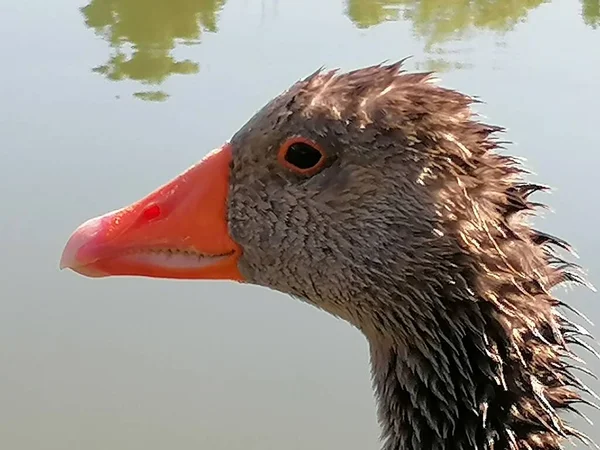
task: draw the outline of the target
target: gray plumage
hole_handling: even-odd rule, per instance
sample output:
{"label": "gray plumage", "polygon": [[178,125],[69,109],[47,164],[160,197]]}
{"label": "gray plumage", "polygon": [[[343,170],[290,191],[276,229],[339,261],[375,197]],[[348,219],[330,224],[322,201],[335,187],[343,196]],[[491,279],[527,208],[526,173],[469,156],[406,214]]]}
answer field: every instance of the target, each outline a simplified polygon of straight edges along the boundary
{"label": "gray plumage", "polygon": [[[539,205],[530,200],[530,195],[546,188],[523,181],[524,170],[515,159],[499,154],[500,143],[494,136],[502,129],[477,122],[471,112],[472,98],[435,85],[430,74],[406,74],[398,63],[367,68],[343,74],[320,71],[297,83],[263,108],[231,140],[233,151],[228,213],[231,237],[244,249],[239,268],[247,281],[293,295],[356,326],[368,339],[384,450],[559,449],[571,435],[586,439],[559,415],[583,401],[579,392],[585,388],[573,373],[571,344],[580,342],[584,330],[560,314],[561,303],[549,292],[553,287],[566,282],[585,283],[571,264],[558,256],[555,248],[569,248],[563,241],[533,229],[527,221]],[[285,140],[297,134],[317,142],[328,155],[324,169],[311,176],[298,175],[277,163],[277,152]]]}

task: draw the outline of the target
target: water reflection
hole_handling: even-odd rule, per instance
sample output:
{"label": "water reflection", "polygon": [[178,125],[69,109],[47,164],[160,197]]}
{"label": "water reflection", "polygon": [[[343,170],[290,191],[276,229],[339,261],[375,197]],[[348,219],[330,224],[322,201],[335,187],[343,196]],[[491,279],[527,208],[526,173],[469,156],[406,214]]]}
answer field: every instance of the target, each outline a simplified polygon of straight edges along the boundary
{"label": "water reflection", "polygon": [[413,24],[417,34],[425,39],[427,46],[431,47],[435,44],[460,37],[472,28],[496,31],[508,31],[515,25],[524,20],[530,11],[547,2],[547,0],[483,0],[461,1],[437,0],[347,0],[347,14],[358,27],[364,28],[379,24],[385,21],[410,20]]}
{"label": "water reflection", "polygon": [[[202,32],[217,32],[217,16],[226,0],[92,0],[89,4],[81,9],[86,25],[110,43],[112,54],[106,63],[92,70],[114,81],[127,79],[138,81],[144,84],[158,86],[173,74],[196,74],[200,68],[198,63],[187,59],[178,61],[173,57],[172,52],[177,44],[188,44],[198,43]],[[151,101],[164,101],[169,95],[159,90],[148,90],[134,94],[138,98]]]}
{"label": "water reflection", "polygon": [[[549,3],[549,0],[469,0],[465,1],[433,0],[347,0],[347,14],[356,26],[360,28],[366,28],[386,21],[409,20],[414,24],[415,30],[430,45],[451,39],[459,38],[467,31],[473,28],[504,32],[513,28],[516,24],[524,21],[530,11],[545,3]],[[600,24],[600,0],[581,0],[582,6],[582,15],[585,23],[595,28]]]}
{"label": "water reflection", "polygon": [[[412,22],[416,34],[424,40],[425,52],[430,56],[425,62],[417,65],[424,70],[444,71],[452,69],[462,69],[470,66],[463,61],[451,61],[448,50],[441,45],[453,41],[458,41],[472,30],[486,30],[502,34],[511,30],[519,23],[524,22],[530,12],[550,0],[399,0],[346,0],[346,14],[358,28],[366,28],[390,21],[408,20]],[[583,22],[596,29],[600,24],[600,0],[581,0]]]}
{"label": "water reflection", "polygon": [[[156,88],[134,93],[135,97],[148,101],[165,101],[169,96],[158,87],[170,76],[176,74],[193,74],[199,72],[199,64],[188,59],[176,60],[172,53],[177,45],[193,44],[199,42],[202,32],[216,32],[218,14],[227,0],[93,0],[81,10],[87,25],[110,44],[112,52],[108,61],[92,70],[111,80],[134,80]],[[410,21],[417,35],[423,39],[428,60],[416,66],[422,69],[440,71],[469,68],[464,57],[468,50],[463,48],[453,50],[460,55],[460,60],[451,57],[452,49],[447,44],[454,42],[464,46],[464,36],[474,30],[488,30],[502,35],[527,19],[530,12],[550,0],[346,0],[345,13],[357,28],[367,28],[389,21]],[[592,28],[600,28],[600,0],[581,0],[582,17],[584,22]]]}
{"label": "water reflection", "polygon": [[600,28],[600,0],[581,0],[582,4],[582,16],[585,23],[595,29]]}

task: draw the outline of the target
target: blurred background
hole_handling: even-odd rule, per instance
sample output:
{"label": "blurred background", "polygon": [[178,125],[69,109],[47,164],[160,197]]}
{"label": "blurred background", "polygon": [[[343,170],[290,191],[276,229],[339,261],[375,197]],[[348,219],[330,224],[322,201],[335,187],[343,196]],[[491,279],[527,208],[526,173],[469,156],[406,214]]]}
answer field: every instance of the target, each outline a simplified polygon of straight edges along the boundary
{"label": "blurred background", "polygon": [[[14,450],[315,449],[378,450],[378,434],[365,339],[348,325],[293,299],[264,289],[223,282],[189,282],[123,278],[93,280],[57,270],[60,253],[70,233],[83,220],[132,202],[177,174],[228,139],[262,105],[297,80],[322,66],[350,69],[413,55],[407,68],[440,71],[443,84],[480,97],[487,103],[477,106],[488,122],[508,128],[509,152],[526,159],[534,180],[554,187],[553,195],[537,196],[553,209],[539,222],[543,229],[571,241],[595,284],[600,284],[600,254],[598,198],[600,74],[600,0],[94,0],[87,2],[30,0],[0,3],[0,189],[4,201],[0,209],[0,448]],[[599,296],[580,288],[560,295],[597,322],[600,318]],[[583,430],[600,441],[599,429],[582,424]],[[600,363],[585,355],[592,370],[600,371]],[[587,415],[600,421],[597,410]]]}

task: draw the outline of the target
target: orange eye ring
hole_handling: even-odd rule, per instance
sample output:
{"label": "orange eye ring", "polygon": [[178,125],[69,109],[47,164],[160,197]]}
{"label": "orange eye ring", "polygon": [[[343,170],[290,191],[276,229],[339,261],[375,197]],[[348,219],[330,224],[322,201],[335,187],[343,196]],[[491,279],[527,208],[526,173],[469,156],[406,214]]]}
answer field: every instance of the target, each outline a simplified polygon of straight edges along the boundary
{"label": "orange eye ring", "polygon": [[277,158],[279,163],[287,169],[297,174],[305,176],[310,176],[316,174],[324,165],[326,161],[326,155],[321,146],[309,139],[299,136],[295,136],[286,140],[281,146],[278,152]]}

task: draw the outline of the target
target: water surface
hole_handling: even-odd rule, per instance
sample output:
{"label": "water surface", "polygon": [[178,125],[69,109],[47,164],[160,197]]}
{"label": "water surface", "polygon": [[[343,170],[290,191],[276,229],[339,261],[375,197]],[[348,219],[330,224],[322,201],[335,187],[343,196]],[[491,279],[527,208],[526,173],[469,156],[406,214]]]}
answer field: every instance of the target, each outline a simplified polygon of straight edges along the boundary
{"label": "water surface", "polygon": [[[67,236],[82,220],[133,201],[163,183],[228,139],[260,106],[296,80],[323,66],[349,69],[412,55],[408,68],[441,71],[444,84],[478,96],[487,102],[478,108],[488,121],[507,127],[512,153],[527,159],[535,180],[555,187],[555,193],[544,198],[554,210],[543,219],[543,229],[573,242],[593,282],[600,284],[598,189],[600,80],[600,4],[598,0],[569,1],[327,0],[93,0],[89,3],[28,1],[0,5],[0,27],[3,31],[0,88],[0,188],[4,194],[0,215],[0,447],[17,450],[244,449],[378,449],[378,432],[370,384],[366,341],[351,327],[301,303],[265,289],[218,282],[204,283],[135,279],[92,280],[57,270],[58,259]],[[581,288],[564,295],[596,322],[600,319],[599,298]],[[600,441],[600,432],[588,426],[585,430]],[[600,371],[600,365],[589,358],[591,368]],[[597,411],[588,414],[600,422]]]}

